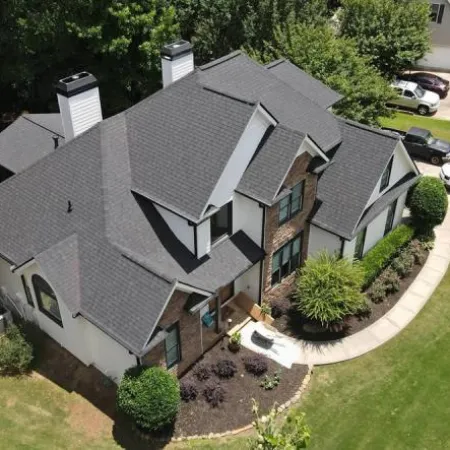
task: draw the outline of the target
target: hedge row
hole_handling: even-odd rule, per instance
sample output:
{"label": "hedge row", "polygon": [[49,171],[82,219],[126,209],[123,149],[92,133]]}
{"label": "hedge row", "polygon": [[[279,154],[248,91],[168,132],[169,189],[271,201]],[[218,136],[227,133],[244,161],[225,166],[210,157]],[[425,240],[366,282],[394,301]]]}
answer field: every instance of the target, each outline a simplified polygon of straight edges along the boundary
{"label": "hedge row", "polygon": [[382,239],[364,256],[361,262],[365,272],[364,286],[368,286],[392,260],[399,252],[412,238],[415,232],[415,231],[411,226],[405,225],[401,225],[397,227]]}

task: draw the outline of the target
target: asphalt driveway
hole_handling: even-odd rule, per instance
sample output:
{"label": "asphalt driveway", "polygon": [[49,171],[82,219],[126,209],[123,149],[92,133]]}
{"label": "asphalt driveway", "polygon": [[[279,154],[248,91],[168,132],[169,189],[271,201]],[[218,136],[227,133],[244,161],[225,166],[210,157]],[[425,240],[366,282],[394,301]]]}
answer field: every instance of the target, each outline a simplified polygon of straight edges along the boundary
{"label": "asphalt driveway", "polygon": [[[439,108],[435,115],[432,117],[443,119],[450,120],[450,93],[445,99],[441,99],[441,103]],[[450,73],[432,72],[439,76],[445,79],[450,81]]]}

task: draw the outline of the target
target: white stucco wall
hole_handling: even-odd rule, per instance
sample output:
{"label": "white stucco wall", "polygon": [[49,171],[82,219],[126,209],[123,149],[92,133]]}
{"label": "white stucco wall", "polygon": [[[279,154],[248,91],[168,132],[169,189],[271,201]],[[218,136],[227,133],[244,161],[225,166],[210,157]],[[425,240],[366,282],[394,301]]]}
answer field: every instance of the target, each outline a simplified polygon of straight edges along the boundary
{"label": "white stucco wall", "polygon": [[259,302],[260,276],[260,264],[262,263],[258,263],[252,267],[248,270],[241,276],[236,279],[234,283],[234,290],[236,294],[241,291],[242,291],[249,295],[255,302]]}
{"label": "white stucco wall", "polygon": [[356,236],[353,240],[349,241],[346,240],[344,243],[343,253],[343,257],[348,258],[352,260],[354,259],[355,248],[356,244]]}
{"label": "white stucco wall", "polygon": [[341,249],[341,241],[339,237],[320,228],[311,224],[310,230],[308,252],[308,257],[313,256],[318,252],[324,249],[328,250],[329,253],[337,252],[339,253]]}
{"label": "white stucco wall", "polygon": [[226,204],[233,195],[234,191],[256,150],[265,132],[271,123],[268,117],[260,109],[256,109],[245,129],[225,167],[209,199],[208,205],[213,205],[219,208]]}
{"label": "white stucco wall", "polygon": [[154,206],[174,233],[179,240],[193,253],[195,253],[194,242],[194,227],[189,225],[187,220],[177,215],[165,208],[155,204]]}
{"label": "white stucco wall", "polygon": [[[38,274],[48,282],[36,262],[22,271],[29,288],[34,304],[34,308],[28,308],[31,314],[27,319],[32,320],[46,333],[86,365],[93,364],[104,373],[114,379],[119,380],[127,368],[136,365],[136,358],[126,349],[87,320],[80,316],[73,318],[60,295],[55,290],[63,324],[63,328],[40,312],[37,306],[37,302],[31,279],[34,274]],[[10,264],[0,258],[0,287],[4,288],[9,295],[18,299],[27,308],[26,297],[19,274],[10,272]]]}
{"label": "white stucco wall", "polygon": [[196,229],[197,237],[197,257],[200,258],[209,252],[211,248],[211,236],[210,223],[210,219],[207,219],[197,225]]}
{"label": "white stucco wall", "polygon": [[372,194],[366,207],[370,206],[373,203],[394,185],[402,178],[407,174],[414,170],[416,170],[413,163],[410,158],[406,151],[403,144],[399,142],[396,147],[394,151],[394,158],[388,187],[384,191],[380,192],[380,188],[382,173]]}
{"label": "white stucco wall", "polygon": [[403,214],[403,211],[405,207],[406,198],[407,196],[407,192],[406,192],[400,196],[397,201],[396,209],[394,217],[393,227],[397,226],[400,222],[402,218]]}
{"label": "white stucco wall", "polygon": [[236,192],[233,199],[233,222],[232,227],[233,233],[242,230],[259,246],[261,246],[262,234],[263,211],[263,207],[260,207],[258,202]]}
{"label": "white stucco wall", "polygon": [[364,250],[364,254],[369,250],[384,236],[384,232],[387,218],[388,208],[387,208],[374,219],[367,227],[366,237],[365,241]]}

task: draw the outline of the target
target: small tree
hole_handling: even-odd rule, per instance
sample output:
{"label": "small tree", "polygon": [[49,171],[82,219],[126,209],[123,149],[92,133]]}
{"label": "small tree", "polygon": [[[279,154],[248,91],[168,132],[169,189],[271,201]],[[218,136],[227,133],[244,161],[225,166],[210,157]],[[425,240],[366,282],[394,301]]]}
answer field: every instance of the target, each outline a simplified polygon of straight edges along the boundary
{"label": "small tree", "polygon": [[418,0],[343,0],[343,6],[340,16],[340,31],[343,36],[354,39],[357,43],[360,54],[369,57],[374,65],[381,73],[389,78],[410,67],[418,60],[423,57],[429,48],[429,23],[430,5],[428,1]]}
{"label": "small tree", "polygon": [[161,367],[152,367],[139,366],[128,369],[125,373],[122,379],[117,392],[117,408],[129,417],[141,428],[147,431],[151,431],[158,430],[167,425],[173,422],[177,414],[180,402],[180,390],[178,380],[171,374]]}
{"label": "small tree", "polygon": [[408,195],[407,204],[410,209],[413,222],[419,232],[425,234],[429,232],[436,226],[442,223],[447,212],[448,206],[448,199],[446,189],[443,182],[437,178],[429,176],[424,176],[419,181],[412,189]]}
{"label": "small tree", "polygon": [[302,413],[297,413],[293,416],[289,416],[285,426],[280,429],[276,424],[278,413],[276,407],[272,408],[267,416],[259,417],[259,407],[256,401],[252,398],[252,409],[254,416],[253,426],[258,437],[249,439],[248,449],[253,450],[297,450],[307,447],[310,439],[310,429],[306,424],[304,419],[305,415]]}
{"label": "small tree", "polygon": [[352,262],[345,258],[340,258],[335,254],[331,255],[326,251],[322,251],[314,258],[308,258],[297,279],[296,286],[295,301],[300,312],[310,319],[318,321],[323,325],[328,326],[341,321],[345,316],[362,311],[367,307],[366,297],[361,291],[364,275],[364,271],[358,262]]}

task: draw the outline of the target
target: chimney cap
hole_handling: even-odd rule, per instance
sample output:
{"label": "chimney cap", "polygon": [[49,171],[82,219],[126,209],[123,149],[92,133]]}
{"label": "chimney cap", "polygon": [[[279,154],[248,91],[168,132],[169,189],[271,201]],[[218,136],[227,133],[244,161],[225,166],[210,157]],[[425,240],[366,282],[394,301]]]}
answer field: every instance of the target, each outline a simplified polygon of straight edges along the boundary
{"label": "chimney cap", "polygon": [[91,73],[84,71],[62,79],[58,81],[56,89],[58,94],[60,94],[66,97],[70,97],[89,90],[93,88],[98,86],[98,80]]}
{"label": "chimney cap", "polygon": [[163,46],[161,50],[161,57],[165,59],[174,60],[186,55],[192,53],[192,48],[191,44],[187,41],[183,40],[179,40],[173,43]]}

